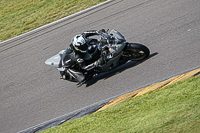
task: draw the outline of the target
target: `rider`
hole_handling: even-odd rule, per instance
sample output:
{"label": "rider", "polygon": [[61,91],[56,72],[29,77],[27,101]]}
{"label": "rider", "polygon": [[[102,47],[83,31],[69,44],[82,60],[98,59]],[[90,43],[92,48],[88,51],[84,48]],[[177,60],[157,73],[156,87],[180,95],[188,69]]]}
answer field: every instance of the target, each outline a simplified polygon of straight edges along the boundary
{"label": "rider", "polygon": [[[75,72],[71,69],[70,69],[73,65],[78,64],[79,64],[80,67],[85,70],[88,71],[96,67],[97,67],[101,66],[104,62],[103,58],[100,55],[97,60],[93,60],[90,53],[96,49],[97,49],[98,40],[97,39],[93,39],[87,38],[94,35],[101,35],[99,34],[106,31],[103,29],[101,30],[93,30],[85,32],[82,33],[82,34],[74,36],[74,37],[72,40],[72,42],[67,49],[63,54],[62,59],[62,66],[72,72]],[[65,72],[61,72],[61,79],[65,79]],[[84,76],[83,78],[79,79],[78,78],[78,82],[82,82],[82,81],[86,80]],[[77,70],[76,71],[77,73]]]}

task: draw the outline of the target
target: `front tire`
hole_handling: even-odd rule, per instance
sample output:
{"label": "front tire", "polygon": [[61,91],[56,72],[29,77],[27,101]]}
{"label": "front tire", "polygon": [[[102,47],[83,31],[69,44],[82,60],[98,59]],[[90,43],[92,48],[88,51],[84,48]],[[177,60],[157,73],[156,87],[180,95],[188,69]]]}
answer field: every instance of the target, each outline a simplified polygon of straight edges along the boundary
{"label": "front tire", "polygon": [[129,43],[124,51],[124,55],[128,60],[135,61],[139,61],[145,59],[149,57],[150,51],[147,47],[141,44],[137,43]]}
{"label": "front tire", "polygon": [[60,71],[60,74],[62,78],[61,79],[70,81],[71,82],[77,82],[75,78],[72,77],[69,73],[65,72],[61,71],[63,72]]}

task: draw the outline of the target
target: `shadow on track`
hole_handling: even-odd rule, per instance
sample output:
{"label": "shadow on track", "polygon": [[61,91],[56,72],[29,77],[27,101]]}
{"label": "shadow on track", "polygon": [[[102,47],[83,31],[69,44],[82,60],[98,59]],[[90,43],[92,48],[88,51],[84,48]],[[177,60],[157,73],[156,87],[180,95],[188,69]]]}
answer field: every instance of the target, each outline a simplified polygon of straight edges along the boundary
{"label": "shadow on track", "polygon": [[123,66],[120,66],[111,71],[102,73],[92,78],[91,80],[87,81],[86,86],[87,87],[88,87],[94,84],[99,80],[103,79],[107,79],[111,77],[124,71],[125,70],[138,65],[143,62],[157,55],[158,54],[156,51],[155,53],[148,55],[150,56],[146,59],[141,61],[131,61],[122,65]]}

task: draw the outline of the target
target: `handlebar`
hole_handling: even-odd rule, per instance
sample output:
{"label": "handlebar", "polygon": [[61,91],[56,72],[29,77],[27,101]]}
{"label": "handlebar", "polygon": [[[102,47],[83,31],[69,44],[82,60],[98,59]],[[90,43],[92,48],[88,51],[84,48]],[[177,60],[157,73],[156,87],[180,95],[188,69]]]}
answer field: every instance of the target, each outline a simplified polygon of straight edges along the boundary
{"label": "handlebar", "polygon": [[[100,43],[107,44],[112,44],[113,41],[114,40],[116,40],[116,38],[110,35],[106,32],[105,31],[104,29],[101,30],[97,33],[102,36],[101,37]],[[111,39],[112,41],[110,41]]]}
{"label": "handlebar", "polygon": [[100,38],[100,43],[103,44],[108,45],[106,44],[112,45],[113,44],[117,44],[118,43],[118,39],[116,39],[116,38],[112,36],[107,34],[106,36],[102,36],[101,40]]}

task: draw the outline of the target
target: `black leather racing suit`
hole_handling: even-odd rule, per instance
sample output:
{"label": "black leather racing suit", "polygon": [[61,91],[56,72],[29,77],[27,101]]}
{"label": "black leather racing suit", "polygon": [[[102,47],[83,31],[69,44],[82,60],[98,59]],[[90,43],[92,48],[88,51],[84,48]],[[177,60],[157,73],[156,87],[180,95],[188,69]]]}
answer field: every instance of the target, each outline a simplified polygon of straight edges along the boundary
{"label": "black leather racing suit", "polygon": [[[65,68],[69,69],[75,65],[76,64],[80,64],[78,65],[82,68],[80,69],[90,70],[102,64],[102,60],[99,53],[94,60],[91,56],[90,52],[91,54],[94,50],[98,49],[97,46],[98,42],[97,39],[92,39],[88,38],[88,37],[96,35],[100,35],[99,32],[100,31],[94,30],[90,30],[92,31],[88,31],[81,34],[82,35],[86,38],[86,42],[88,46],[88,51],[86,53],[82,53],[78,51],[75,50],[72,44],[70,44],[66,51],[63,53],[62,60],[62,66]],[[62,78],[65,72],[61,72],[61,78]],[[77,82],[83,82],[81,81],[77,80],[79,81]],[[82,79],[85,80],[85,78]]]}

